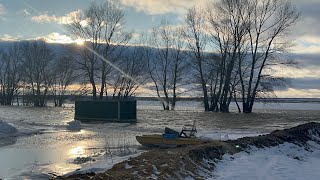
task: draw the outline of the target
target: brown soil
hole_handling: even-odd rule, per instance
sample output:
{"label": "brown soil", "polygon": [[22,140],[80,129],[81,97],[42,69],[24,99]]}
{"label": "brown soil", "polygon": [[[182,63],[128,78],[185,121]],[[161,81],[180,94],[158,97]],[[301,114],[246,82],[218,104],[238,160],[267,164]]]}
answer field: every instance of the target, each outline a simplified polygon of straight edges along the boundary
{"label": "brown soil", "polygon": [[275,131],[267,135],[255,137],[248,137],[235,140],[223,141],[214,141],[207,144],[173,149],[156,149],[146,152],[139,156],[114,165],[113,168],[102,173],[97,174],[93,173],[78,175],[72,175],[68,177],[57,177],[57,179],[151,179],[156,176],[159,179],[183,179],[187,177],[191,177],[197,179],[204,179],[203,174],[206,172],[211,172],[214,170],[216,161],[221,159],[223,155],[227,153],[232,154],[247,150],[252,146],[260,147],[272,147],[286,142],[304,146],[307,141],[314,140],[311,135],[320,135],[320,123],[309,123],[289,129]]}

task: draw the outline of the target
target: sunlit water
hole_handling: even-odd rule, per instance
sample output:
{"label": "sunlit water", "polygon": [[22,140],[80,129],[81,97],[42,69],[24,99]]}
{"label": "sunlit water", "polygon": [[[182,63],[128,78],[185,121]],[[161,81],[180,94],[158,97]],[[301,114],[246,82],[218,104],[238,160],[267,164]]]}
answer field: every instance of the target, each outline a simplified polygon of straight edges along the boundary
{"label": "sunlit water", "polygon": [[[138,122],[131,124],[102,123],[98,124],[82,124],[82,130],[79,132],[66,131],[67,122],[72,121],[74,114],[73,105],[68,105],[67,108],[56,108],[8,107],[0,106],[0,120],[7,122],[13,123],[20,133],[17,137],[3,138],[0,141],[0,178],[17,179],[21,178],[32,179],[48,178],[50,174],[60,175],[72,172],[78,169],[90,169],[90,167],[101,167],[102,170],[111,166],[129,154],[135,154],[145,150],[135,140],[136,135],[155,133],[162,133],[165,127],[170,127],[179,131],[184,124],[191,124],[196,120],[199,136],[207,137],[215,139],[221,139],[226,138],[234,139],[245,136],[253,136],[268,133],[276,129],[281,129],[312,121],[320,121],[320,104],[314,103],[294,103],[272,104],[265,105],[257,103],[256,108],[256,113],[248,114],[239,114],[235,112],[228,114],[207,112],[209,113],[202,112],[201,102],[180,102],[177,107],[178,111],[170,112],[161,111],[161,104],[153,101],[138,102]],[[83,163],[76,161],[76,157],[89,158]],[[232,105],[232,111],[236,110],[234,105]]]}

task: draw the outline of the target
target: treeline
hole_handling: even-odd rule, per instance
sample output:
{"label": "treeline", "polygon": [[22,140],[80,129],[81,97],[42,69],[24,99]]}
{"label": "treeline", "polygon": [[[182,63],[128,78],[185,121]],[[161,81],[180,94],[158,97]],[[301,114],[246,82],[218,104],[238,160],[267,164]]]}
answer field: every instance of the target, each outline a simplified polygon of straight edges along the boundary
{"label": "treeline", "polygon": [[[146,62],[149,79],[148,84],[152,83],[152,87],[161,101],[164,110],[175,109],[177,98],[187,91],[197,93],[200,89],[203,97],[204,111],[212,111],[229,112],[229,108],[232,98],[236,102],[239,112],[251,113],[256,97],[262,98],[272,96],[275,87],[287,85],[287,80],[279,76],[274,75],[273,67],[284,67],[294,63],[284,55],[290,44],[288,36],[291,29],[298,19],[300,15],[290,1],[270,0],[221,0],[208,3],[205,9],[195,7],[188,10],[184,24],[174,25],[164,18],[152,31],[140,36],[139,43],[145,48],[137,54],[138,61]],[[125,31],[124,13],[119,4],[108,1],[100,5],[93,3],[83,14],[80,19],[75,19],[72,24],[66,25],[69,32],[77,38],[89,40],[87,44],[87,51],[81,55],[87,63],[82,64],[93,90],[93,98],[96,99],[97,89],[97,83],[94,77],[98,76],[100,80],[98,83],[100,87],[99,94],[101,99],[108,88],[106,88],[108,77],[114,68],[113,63],[117,62],[125,46],[132,38],[133,33]],[[139,84],[139,80],[130,73],[118,71],[124,76],[118,80],[120,86],[129,83],[120,89],[119,93],[120,97],[123,89],[131,84]],[[98,58],[103,64],[96,69],[94,65]],[[236,99],[241,99],[241,105]],[[96,71],[100,74],[95,75]]]}
{"label": "treeline", "polygon": [[64,102],[59,95],[63,95],[71,84],[78,84],[82,89],[80,94],[89,90],[93,98],[97,100],[106,98],[125,99],[135,95],[142,85],[145,94],[156,96],[161,101],[164,110],[174,110],[179,97],[185,95],[202,96],[204,111],[229,112],[230,103],[234,101],[237,105],[239,112],[251,113],[256,98],[274,97],[274,89],[288,84],[287,80],[274,74],[273,67],[284,67],[295,63],[284,55],[290,46],[288,34],[300,16],[293,4],[289,1],[271,0],[221,0],[209,2],[205,8],[193,7],[187,11],[184,24],[173,24],[164,17],[160,23],[149,32],[134,37],[134,33],[126,30],[125,13],[119,4],[113,1],[107,1],[101,4],[93,3],[78,17],[65,27],[74,38],[85,40],[85,44],[81,46],[69,46],[63,56],[58,57],[43,43],[36,42],[17,45],[2,53],[1,80],[1,104],[12,104],[12,94],[23,92],[32,96],[32,103],[36,106],[44,106],[46,101],[45,94],[57,94],[57,106]]}
{"label": "treeline", "polygon": [[[198,72],[198,83],[202,86],[204,101],[203,100],[205,111],[212,111],[229,112],[229,106],[232,99],[234,99],[238,107],[239,112],[251,113],[256,97],[268,97],[274,93],[274,87],[283,86],[287,84],[287,80],[274,74],[273,66],[284,67],[288,65],[292,65],[293,61],[285,57],[284,53],[290,45],[288,38],[290,30],[299,18],[300,15],[290,1],[268,0],[222,0],[209,3],[206,9],[196,8],[189,9],[186,19],[185,29],[183,33],[187,40],[187,47],[191,52],[191,57]],[[208,51],[215,52],[214,55],[208,56],[204,53]],[[241,99],[242,106],[238,105],[237,98]]]}
{"label": "treeline", "polygon": [[[205,111],[228,112],[231,101],[234,100],[237,105],[239,112],[251,113],[256,98],[274,97],[274,87],[282,87],[288,85],[288,80],[280,76],[275,76],[273,67],[278,67],[282,68],[295,64],[292,60],[286,57],[285,53],[290,44],[288,37],[289,32],[300,16],[296,9],[289,1],[269,0],[221,0],[209,3],[206,8],[193,8],[189,9],[186,15],[185,23],[178,27],[169,25],[165,19],[161,25],[153,30],[149,44],[159,49],[157,56],[162,62],[152,67],[150,73],[158,92],[163,92],[157,96],[165,98],[164,109],[169,109],[168,105],[169,103],[168,92],[172,92],[172,101],[171,106],[174,110],[175,99],[178,86],[186,83],[185,73],[190,74],[190,69],[194,70],[193,79],[193,84],[198,85],[203,94],[203,102]],[[187,56],[190,61],[188,67],[185,67],[186,63],[181,63]],[[167,50],[171,48],[176,50],[172,53]],[[241,99],[241,104],[238,103],[237,99]]]}
{"label": "treeline", "polygon": [[[67,87],[74,83],[78,77],[74,68],[74,64],[71,57],[66,54],[62,54],[61,56],[57,56],[54,52],[45,42],[39,41],[29,41],[24,42],[19,42],[11,44],[8,48],[3,48],[0,53],[0,105],[12,105],[15,101],[17,104],[30,105],[41,107],[46,106],[49,97],[54,97],[53,100],[56,106],[62,106],[65,100],[64,96],[67,91]],[[18,96],[22,97],[22,103],[18,97]]]}
{"label": "treeline", "polygon": [[[21,105],[42,107],[46,106],[49,101],[54,103],[55,106],[61,107],[69,97],[77,98],[92,94],[92,87],[88,86],[91,77],[87,75],[86,60],[82,55],[88,52],[86,48],[73,44],[66,45],[50,44],[43,41],[21,41],[23,42],[3,43],[0,53],[0,105],[12,105],[14,104]],[[108,82],[105,85],[106,89],[104,90],[106,97],[114,99],[124,99],[133,96],[138,87],[147,80],[145,65],[140,59],[139,48],[131,47],[125,54],[118,57],[117,61],[113,61],[114,65],[121,68],[122,73],[112,68],[108,69],[109,75],[107,78]],[[100,80],[98,74],[101,70],[102,63],[97,60],[93,65],[94,69],[93,80],[96,81]],[[127,76],[122,75],[125,72]],[[126,78],[130,75],[130,79]],[[126,48],[124,45],[122,48]]]}

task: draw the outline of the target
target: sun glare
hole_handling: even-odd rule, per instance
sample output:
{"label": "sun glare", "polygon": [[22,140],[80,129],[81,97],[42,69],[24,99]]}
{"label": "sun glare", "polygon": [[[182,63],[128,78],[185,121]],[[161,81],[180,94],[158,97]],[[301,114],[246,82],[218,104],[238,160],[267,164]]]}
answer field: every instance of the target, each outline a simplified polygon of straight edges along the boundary
{"label": "sun glare", "polygon": [[84,45],[85,41],[81,39],[77,39],[75,42],[76,44],[80,46]]}
{"label": "sun glare", "polygon": [[75,147],[71,149],[70,149],[69,153],[71,154],[69,155],[77,156],[82,155],[86,152],[85,151],[84,147]]}

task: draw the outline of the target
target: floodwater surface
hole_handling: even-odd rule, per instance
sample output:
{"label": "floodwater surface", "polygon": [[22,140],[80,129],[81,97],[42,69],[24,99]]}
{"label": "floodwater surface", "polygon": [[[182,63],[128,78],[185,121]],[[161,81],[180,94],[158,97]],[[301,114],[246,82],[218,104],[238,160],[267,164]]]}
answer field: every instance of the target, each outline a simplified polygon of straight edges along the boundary
{"label": "floodwater surface", "polygon": [[320,104],[306,103],[289,103],[266,105],[258,104],[255,113],[249,114],[241,114],[234,112],[228,114],[208,112],[202,112],[200,102],[181,102],[177,111],[161,111],[161,104],[151,101],[145,101],[143,102],[138,102],[138,119],[137,123],[127,123],[123,124],[109,123],[102,123],[82,124],[82,131],[75,132],[66,130],[67,123],[73,120],[74,110],[71,105],[66,108],[44,108],[22,107],[15,106],[9,107],[0,106],[0,120],[10,123],[17,128],[19,133],[16,136],[1,138],[0,143],[0,178],[17,179],[40,179],[47,178],[53,175],[61,175],[80,170],[97,171],[101,171],[122,160],[145,151],[138,143],[135,139],[135,136],[145,134],[163,133],[164,127],[169,127],[180,131],[183,125],[187,124],[191,124],[195,121],[197,126],[198,136],[216,139],[234,139],[246,136],[254,136],[269,133],[274,130],[292,127],[301,124],[314,121],[320,122]]}

